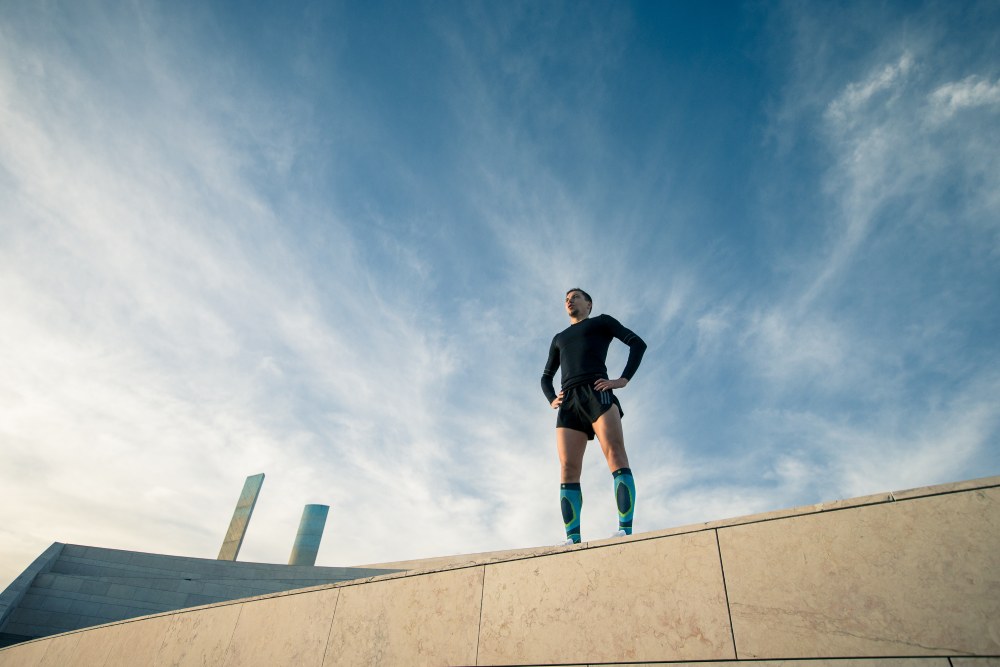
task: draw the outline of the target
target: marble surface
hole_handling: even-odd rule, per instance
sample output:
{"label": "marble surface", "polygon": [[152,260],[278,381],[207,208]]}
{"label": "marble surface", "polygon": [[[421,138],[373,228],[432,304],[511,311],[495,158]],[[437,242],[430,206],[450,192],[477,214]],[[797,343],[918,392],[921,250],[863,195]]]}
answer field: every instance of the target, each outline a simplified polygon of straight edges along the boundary
{"label": "marble surface", "polygon": [[34,642],[17,645],[0,650],[0,667],[35,667],[40,664],[49,646],[50,641],[38,641]]}
{"label": "marble surface", "polygon": [[718,532],[739,658],[940,655],[1000,655],[1000,489],[992,488],[928,497],[722,529]]}
{"label": "marble surface", "polygon": [[1000,476],[983,478],[896,491],[886,491],[869,495],[822,502],[814,504],[722,519],[638,534],[634,538],[642,539],[694,532],[710,528],[720,529],[725,527],[841,510],[916,498],[991,488],[1000,486]]}
{"label": "marble surface", "polygon": [[61,667],[72,663],[77,653],[77,648],[81,639],[82,633],[76,632],[55,637],[48,642],[49,646],[47,650],[38,662],[30,664],[39,667]]}
{"label": "marble surface", "polygon": [[343,587],[331,632],[324,666],[345,665],[476,665],[476,650],[483,580],[483,567],[475,567],[419,576],[415,576],[372,582],[364,585]]}
{"label": "marble surface", "polygon": [[162,647],[156,654],[152,667],[186,667],[218,665],[222,663],[241,613],[242,604],[228,604],[172,615],[172,621],[166,631]]}
{"label": "marble surface", "polygon": [[112,626],[114,633],[111,647],[107,657],[101,667],[134,667],[138,661],[144,664],[151,664],[163,644],[167,629],[172,620],[171,616],[165,615],[127,622]]}
{"label": "marble surface", "polygon": [[895,491],[891,494],[895,500],[901,500],[970,491],[995,487],[1000,487],[1000,476],[992,476],[931,486],[927,486]]}
{"label": "marble surface", "polygon": [[505,561],[515,560],[559,552],[568,548],[586,548],[586,544],[581,546],[569,547],[548,545],[509,550],[464,554],[460,554],[404,561],[396,561],[376,564],[355,566],[360,568],[399,569],[408,570],[402,576],[452,569],[463,567],[469,567]]}
{"label": "marble surface", "polygon": [[[806,661],[796,660],[713,661],[684,661],[675,663],[653,662],[632,662],[624,663],[618,662],[560,663],[569,667],[742,667],[805,667],[951,667],[948,658],[845,658],[843,659],[819,659]],[[962,667],[997,667],[986,663],[987,658],[978,658],[979,662]],[[519,665],[517,667],[553,667],[551,663]]]}
{"label": "marble surface", "polygon": [[1000,656],[997,657],[981,658],[969,658],[965,657],[951,658],[952,667],[1000,667]]}
{"label": "marble surface", "polygon": [[589,549],[545,557],[486,566],[478,663],[484,665],[573,663],[656,660],[727,659],[735,657],[727,611],[715,532],[705,532]]}
{"label": "marble surface", "polygon": [[[736,662],[689,662],[683,663],[684,667],[737,667],[741,664],[747,667],[950,667],[948,658],[848,658],[846,659],[818,659],[805,662],[798,660],[768,660]],[[662,663],[631,664],[629,667],[663,667]],[[977,667],[987,667],[985,664]]]}
{"label": "marble surface", "polygon": [[99,627],[80,633],[80,639],[77,645],[74,665],[104,665],[106,660],[118,637],[120,624]]}
{"label": "marble surface", "polygon": [[232,638],[223,663],[227,667],[271,667],[275,665],[294,665],[298,667],[318,667],[322,664],[329,632],[339,595],[339,589],[334,588],[297,594],[293,593],[246,602],[242,604]]}

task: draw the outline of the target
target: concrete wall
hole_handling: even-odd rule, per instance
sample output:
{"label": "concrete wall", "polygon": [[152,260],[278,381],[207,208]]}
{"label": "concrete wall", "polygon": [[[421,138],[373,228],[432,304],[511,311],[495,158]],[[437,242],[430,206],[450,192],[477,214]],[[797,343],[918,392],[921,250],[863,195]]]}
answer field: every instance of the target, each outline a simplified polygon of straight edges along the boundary
{"label": "concrete wall", "polygon": [[20,642],[41,635],[23,635],[5,631],[9,619],[20,606],[25,596],[38,576],[49,571],[60,555],[64,547],[62,543],[54,543],[35,559],[0,595],[0,647]]}
{"label": "concrete wall", "polygon": [[526,550],[499,560],[489,554],[430,569],[204,607],[90,629],[0,650],[0,667],[46,665],[369,665],[588,665],[678,662],[721,666],[751,660],[755,667],[793,667],[792,660],[811,659],[809,667],[1000,667],[1000,477],[900,493],[875,496],[569,547]]}
{"label": "concrete wall", "polygon": [[48,549],[3,595],[12,601],[0,619],[0,633],[14,640],[47,636],[68,631],[146,615],[247,597],[368,577],[393,571],[389,569],[296,566],[225,561],[145,553],[57,543]]}

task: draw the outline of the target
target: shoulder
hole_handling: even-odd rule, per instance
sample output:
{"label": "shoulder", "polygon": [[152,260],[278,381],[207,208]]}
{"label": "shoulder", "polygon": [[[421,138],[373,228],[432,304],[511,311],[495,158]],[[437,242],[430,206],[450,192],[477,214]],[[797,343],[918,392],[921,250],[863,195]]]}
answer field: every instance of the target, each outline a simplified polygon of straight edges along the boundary
{"label": "shoulder", "polygon": [[594,318],[592,318],[596,324],[607,327],[617,327],[622,326],[618,320],[611,316],[607,314],[601,314]]}

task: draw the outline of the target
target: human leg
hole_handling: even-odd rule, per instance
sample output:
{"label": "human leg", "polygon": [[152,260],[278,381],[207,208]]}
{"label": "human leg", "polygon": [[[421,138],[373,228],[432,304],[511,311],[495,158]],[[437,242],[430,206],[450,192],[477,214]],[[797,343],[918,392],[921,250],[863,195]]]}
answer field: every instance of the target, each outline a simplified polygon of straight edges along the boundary
{"label": "human leg", "polygon": [[560,461],[560,478],[562,483],[578,483],[580,479],[584,454],[587,443],[587,433],[568,428],[556,428],[557,449]]}
{"label": "human leg", "polygon": [[581,542],[580,521],[582,506],[582,492],[580,484],[583,457],[587,442],[587,434],[567,428],[557,428],[557,445],[561,468],[560,503],[567,540],[577,543]]}
{"label": "human leg", "polygon": [[614,492],[619,519],[619,532],[631,536],[635,502],[635,486],[624,445],[624,439],[620,412],[618,406],[611,406],[594,424],[594,428],[612,474],[614,483]]}
{"label": "human leg", "polygon": [[593,424],[594,431],[604,454],[610,471],[630,467],[625,447],[621,416],[619,409],[616,404],[607,409]]}

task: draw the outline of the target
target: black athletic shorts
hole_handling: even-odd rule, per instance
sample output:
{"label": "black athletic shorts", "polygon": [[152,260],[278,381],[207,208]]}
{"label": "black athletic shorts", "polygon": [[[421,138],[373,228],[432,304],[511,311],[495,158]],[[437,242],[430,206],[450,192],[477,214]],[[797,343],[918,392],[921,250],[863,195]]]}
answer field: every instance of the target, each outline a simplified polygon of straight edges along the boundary
{"label": "black athletic shorts", "polygon": [[556,427],[568,428],[586,433],[589,441],[595,438],[593,423],[613,405],[617,406],[619,413],[623,415],[620,402],[611,390],[598,391],[590,384],[584,384],[565,390],[563,400],[558,409]]}

